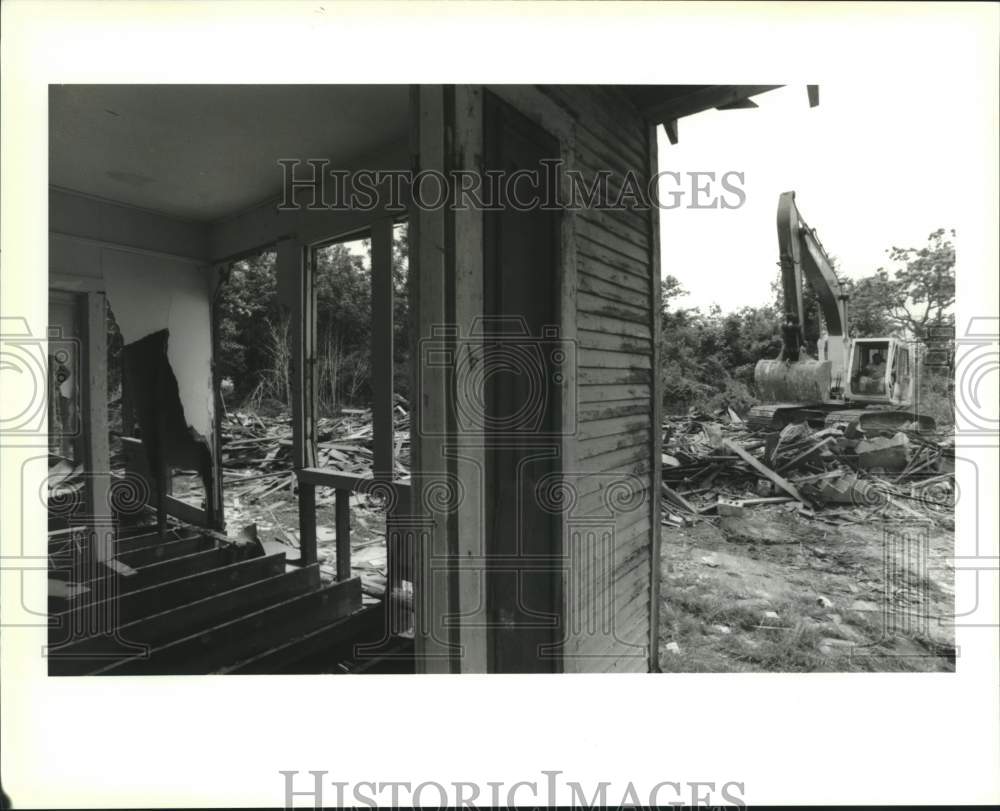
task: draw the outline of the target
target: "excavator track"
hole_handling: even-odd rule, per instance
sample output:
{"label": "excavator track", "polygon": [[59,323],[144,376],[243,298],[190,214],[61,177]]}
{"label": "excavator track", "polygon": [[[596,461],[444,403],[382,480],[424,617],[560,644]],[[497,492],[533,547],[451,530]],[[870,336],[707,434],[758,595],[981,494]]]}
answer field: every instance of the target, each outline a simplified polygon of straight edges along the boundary
{"label": "excavator track", "polygon": [[918,431],[934,431],[936,424],[933,418],[909,410],[870,408],[845,408],[842,403],[816,402],[794,403],[785,402],[757,405],[752,408],[746,418],[748,428],[759,431],[778,431],[792,423],[806,422],[812,426],[819,428],[842,424],[854,424],[864,432],[895,431],[915,424]]}
{"label": "excavator track", "polygon": [[897,431],[908,426],[915,426],[918,431],[934,431],[936,426],[935,420],[931,417],[911,411],[900,409],[849,408],[832,411],[826,414],[825,425],[830,426],[840,423],[855,424],[865,433],[881,431]]}

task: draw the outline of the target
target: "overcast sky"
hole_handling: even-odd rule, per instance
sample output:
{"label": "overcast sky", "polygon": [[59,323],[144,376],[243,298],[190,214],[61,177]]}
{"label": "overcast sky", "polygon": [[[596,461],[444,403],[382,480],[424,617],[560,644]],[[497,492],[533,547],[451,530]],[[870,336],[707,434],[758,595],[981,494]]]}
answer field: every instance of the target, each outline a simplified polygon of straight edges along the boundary
{"label": "overcast sky", "polygon": [[757,96],[758,109],[708,111],[679,121],[679,144],[670,145],[662,128],[658,131],[660,171],[743,171],[746,202],[736,210],[693,210],[681,208],[661,212],[662,273],[675,275],[690,294],[676,303],[686,307],[718,304],[726,311],[768,302],[778,257],[775,217],[779,193],[794,189],[799,210],[846,275],[860,278],[887,264],[886,250],[892,246],[920,247],[932,230],[957,226],[948,215],[963,185],[956,164],[968,165],[962,112],[977,101],[953,86],[936,88],[924,82],[911,86],[869,84],[865,86],[820,85],[820,106],[809,109],[805,85],[788,86]]}

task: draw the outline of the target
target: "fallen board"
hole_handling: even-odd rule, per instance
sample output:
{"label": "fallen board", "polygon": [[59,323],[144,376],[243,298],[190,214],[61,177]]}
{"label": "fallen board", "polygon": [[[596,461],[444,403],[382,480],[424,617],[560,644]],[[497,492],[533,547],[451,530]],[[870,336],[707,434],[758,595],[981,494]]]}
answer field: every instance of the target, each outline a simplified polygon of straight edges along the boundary
{"label": "fallen board", "polygon": [[736,443],[728,439],[723,439],[723,446],[734,453],[758,472],[805,506],[810,506],[793,485],[781,476],[760,462]]}

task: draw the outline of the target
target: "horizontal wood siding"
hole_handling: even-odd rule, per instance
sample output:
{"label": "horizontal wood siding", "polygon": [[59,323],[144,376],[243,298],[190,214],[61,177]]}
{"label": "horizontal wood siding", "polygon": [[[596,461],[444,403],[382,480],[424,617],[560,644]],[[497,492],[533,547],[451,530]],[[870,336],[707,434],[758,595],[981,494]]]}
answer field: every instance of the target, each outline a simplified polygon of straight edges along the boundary
{"label": "horizontal wood siding", "polygon": [[[653,380],[652,287],[654,283],[651,253],[655,240],[648,212],[612,211],[583,208],[575,216],[576,287],[577,427],[575,469],[566,473],[576,498],[563,527],[570,555],[565,600],[567,628],[563,668],[570,672],[644,672],[649,666],[651,553],[652,545],[650,497],[653,475],[651,453]],[[541,89],[576,121],[574,164],[588,184],[600,170],[611,170],[610,195],[618,194],[624,174],[631,169],[644,184],[649,174],[646,125],[629,103],[607,88],[560,86]]]}

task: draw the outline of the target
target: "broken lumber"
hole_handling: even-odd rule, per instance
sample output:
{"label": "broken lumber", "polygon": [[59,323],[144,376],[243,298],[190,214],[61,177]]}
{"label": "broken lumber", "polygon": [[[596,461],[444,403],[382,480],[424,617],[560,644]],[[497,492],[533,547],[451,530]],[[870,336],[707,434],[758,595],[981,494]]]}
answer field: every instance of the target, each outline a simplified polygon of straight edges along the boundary
{"label": "broken lumber", "polygon": [[699,511],[694,506],[666,484],[661,482],[661,489],[667,500],[676,506],[694,515]]}
{"label": "broken lumber", "polygon": [[736,443],[727,438],[723,440],[723,446],[737,455],[759,473],[808,508],[809,504],[792,484],[755,458]]}

